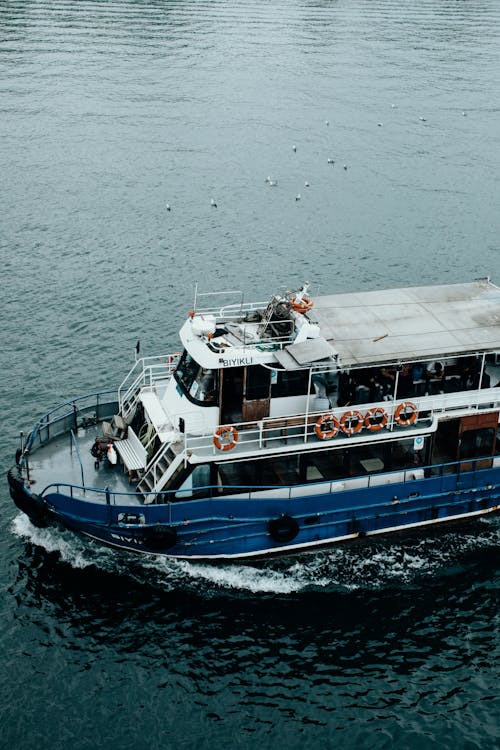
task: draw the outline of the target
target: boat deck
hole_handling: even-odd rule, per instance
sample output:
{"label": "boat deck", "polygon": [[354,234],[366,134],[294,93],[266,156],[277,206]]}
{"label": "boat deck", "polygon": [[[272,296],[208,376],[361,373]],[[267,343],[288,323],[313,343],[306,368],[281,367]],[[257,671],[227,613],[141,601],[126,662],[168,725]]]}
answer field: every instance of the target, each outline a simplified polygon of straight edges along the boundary
{"label": "boat deck", "polygon": [[[111,466],[107,460],[100,461],[98,470],[95,466],[95,460],[90,451],[96,437],[102,435],[102,425],[88,426],[85,430],[80,428],[76,436],[81,463],[77,452],[73,444],[69,433],[56,438],[31,453],[29,458],[30,484],[33,491],[40,494],[49,486],[54,484],[54,478],[57,477],[57,484],[62,485],[66,484],[78,487],[84,486],[89,489],[97,489],[108,488],[111,493],[131,493],[127,500],[130,505],[134,500],[135,487],[129,483],[128,474],[121,465]],[[136,502],[140,505],[140,500],[137,496]],[[98,495],[91,499],[98,500]],[[74,494],[80,494],[76,489]],[[83,483],[82,480],[82,466],[83,468]],[[102,497],[103,503],[106,498]]]}

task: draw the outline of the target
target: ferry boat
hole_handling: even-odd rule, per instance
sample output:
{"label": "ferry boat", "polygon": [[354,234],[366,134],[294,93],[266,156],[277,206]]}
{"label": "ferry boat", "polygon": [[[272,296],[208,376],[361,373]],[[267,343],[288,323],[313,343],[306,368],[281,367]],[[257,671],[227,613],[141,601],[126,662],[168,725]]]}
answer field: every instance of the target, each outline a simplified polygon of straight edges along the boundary
{"label": "ferry boat", "polygon": [[140,358],[138,348],[132,368],[118,389],[77,398],[45,413],[21,440],[8,478],[13,501],[36,524],[58,523],[108,545],[136,552],[193,560],[240,561],[299,553],[354,539],[474,518],[499,511],[500,455],[497,438],[500,409],[500,289],[487,279],[465,283],[311,296],[306,283],[300,290],[276,295],[264,303],[246,303],[239,292],[199,294],[180,331],[181,352]]}

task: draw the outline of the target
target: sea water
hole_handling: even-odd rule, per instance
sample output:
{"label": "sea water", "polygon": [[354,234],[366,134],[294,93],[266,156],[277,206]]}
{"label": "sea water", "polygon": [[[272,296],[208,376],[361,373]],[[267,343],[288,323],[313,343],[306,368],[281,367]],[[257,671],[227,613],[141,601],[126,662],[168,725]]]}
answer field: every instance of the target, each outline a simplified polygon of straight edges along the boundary
{"label": "sea water", "polygon": [[[5,473],[13,460],[20,430],[28,431],[40,414],[67,398],[119,385],[132,363],[137,339],[145,356],[178,350],[177,332],[192,304],[196,281],[200,291],[238,289],[249,302],[311,282],[311,294],[466,280],[489,275],[500,284],[500,24],[500,7],[495,0],[477,2],[366,0],[211,0],[133,0],[86,1],[12,0],[0,4],[0,149],[2,208],[0,247],[2,263],[0,396],[2,407],[0,463]],[[1,604],[0,746],[19,750],[112,747],[160,749],[219,748],[499,748],[499,519],[492,517],[464,527],[363,542],[258,565],[209,565],[138,557],[102,547],[58,528],[37,529],[13,507],[4,481],[0,556]]]}

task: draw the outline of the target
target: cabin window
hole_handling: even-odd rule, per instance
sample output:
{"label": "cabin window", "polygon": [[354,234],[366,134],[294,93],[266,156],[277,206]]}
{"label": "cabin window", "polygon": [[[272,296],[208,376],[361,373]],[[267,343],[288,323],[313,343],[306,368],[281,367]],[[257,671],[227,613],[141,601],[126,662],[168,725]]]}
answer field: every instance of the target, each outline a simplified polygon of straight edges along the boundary
{"label": "cabin window", "polygon": [[252,400],[265,399],[269,398],[270,392],[270,387],[271,371],[268,369],[261,366],[253,366],[247,368],[246,375],[246,400]]}
{"label": "cabin window", "polygon": [[277,370],[277,382],[272,385],[271,394],[272,398],[306,395],[308,392],[309,374],[309,370],[293,370],[289,371],[283,370]]}
{"label": "cabin window", "polygon": [[483,428],[481,429],[464,431],[461,436],[460,458],[476,458],[491,455],[495,433],[494,428]]}
{"label": "cabin window", "polygon": [[175,379],[188,399],[194,403],[201,405],[212,406],[217,405],[217,371],[202,367],[185,350],[180,359],[174,374]]}

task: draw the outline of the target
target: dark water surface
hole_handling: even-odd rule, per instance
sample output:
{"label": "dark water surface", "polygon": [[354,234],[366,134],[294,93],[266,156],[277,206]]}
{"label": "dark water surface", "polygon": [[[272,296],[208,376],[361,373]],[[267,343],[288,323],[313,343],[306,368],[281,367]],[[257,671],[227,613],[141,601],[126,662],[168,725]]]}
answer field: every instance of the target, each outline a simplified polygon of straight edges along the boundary
{"label": "dark water surface", "polygon": [[[128,371],[137,337],[145,355],[178,348],[176,332],[191,304],[195,280],[206,290],[239,288],[255,300],[311,280],[312,293],[469,279],[487,275],[500,284],[500,4],[495,0],[314,0],[220,0],[0,1],[0,246],[2,266],[0,395],[2,406],[0,466],[4,474],[13,457],[20,429],[29,429],[41,411],[75,395],[117,385]],[[34,529],[11,505],[5,481],[2,490],[0,748],[50,750],[105,747],[166,749],[215,748],[500,748],[499,517],[445,532],[375,541],[261,566],[209,566],[139,559],[100,547],[62,531]]]}

